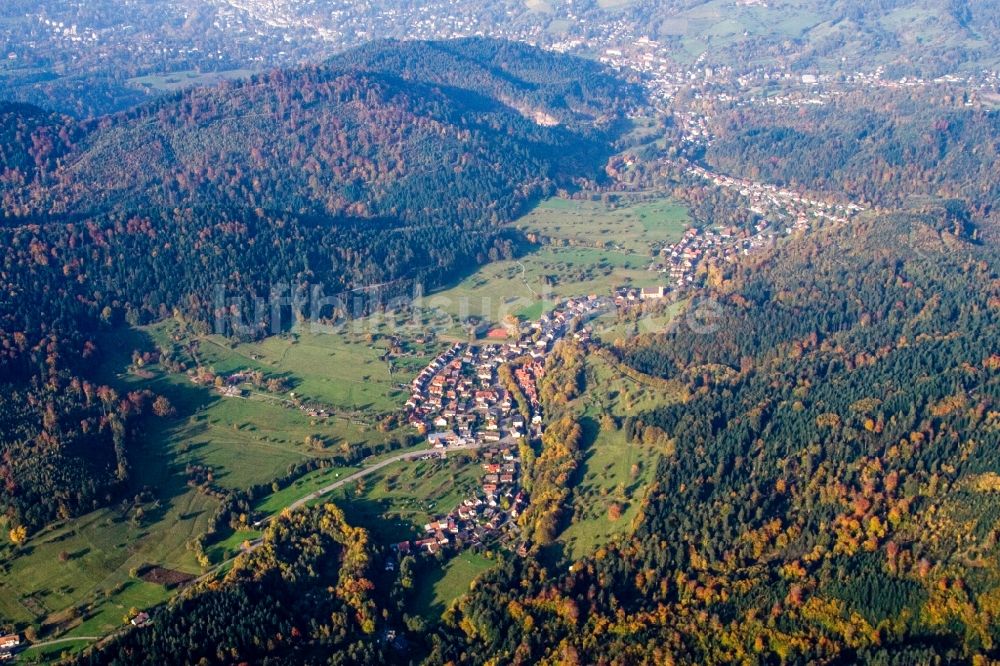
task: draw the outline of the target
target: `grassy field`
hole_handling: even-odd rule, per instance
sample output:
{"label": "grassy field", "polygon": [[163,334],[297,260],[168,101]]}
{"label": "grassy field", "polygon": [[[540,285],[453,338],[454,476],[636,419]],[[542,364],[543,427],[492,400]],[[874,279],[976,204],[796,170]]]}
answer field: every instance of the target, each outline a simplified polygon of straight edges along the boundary
{"label": "grassy field", "polygon": [[[397,409],[407,394],[397,388],[398,383],[407,383],[411,378],[408,373],[394,374],[392,366],[381,358],[386,352],[386,342],[368,342],[366,333],[353,334],[351,329],[329,334],[297,330],[289,334],[265,339],[259,343],[239,345],[231,348],[225,340],[215,337],[208,337],[202,347],[203,362],[216,366],[237,365],[243,367],[258,367],[266,372],[292,376],[295,380],[294,388],[297,395],[329,404],[339,409],[382,412]],[[412,362],[419,366],[427,365],[430,356],[417,356]]]}
{"label": "grassy field", "polygon": [[598,4],[601,8],[608,9],[622,9],[634,4],[636,0],[598,0]]}
{"label": "grassy field", "polygon": [[644,444],[626,441],[625,433],[611,420],[602,416],[611,415],[619,419],[652,409],[680,398],[665,391],[644,386],[623,375],[597,355],[587,358],[587,387],[593,387],[577,399],[575,406],[580,415],[585,434],[584,460],[578,475],[579,483],[574,489],[573,502],[574,513],[571,522],[559,537],[568,555],[577,558],[593,551],[596,547],[629,530],[649,483],[654,479],[658,460],[666,452]]}
{"label": "grassy field", "polygon": [[659,198],[648,201],[626,199],[621,202],[590,201],[553,198],[542,203],[531,212],[518,220],[517,226],[524,231],[545,235],[571,246],[598,246],[605,249],[615,249],[627,254],[637,254],[644,258],[650,257],[650,248],[678,241],[691,221],[686,208],[670,198]]}
{"label": "grassy field", "polygon": [[666,305],[663,312],[653,311],[635,321],[619,321],[614,313],[608,314],[594,320],[593,323],[595,336],[607,345],[619,340],[628,339],[640,334],[654,333],[662,330],[672,322],[685,308],[687,301],[680,300]]}
{"label": "grassy field", "polygon": [[248,69],[236,69],[217,72],[199,72],[191,70],[161,74],[155,74],[132,78],[128,81],[128,85],[146,90],[150,92],[171,92],[197,86],[209,86],[217,84],[223,81],[241,79],[250,77],[254,72]]}
{"label": "grassy field", "polygon": [[785,3],[780,7],[747,6],[734,8],[733,3],[726,0],[710,0],[684,10],[660,22],[659,32],[662,37],[680,37],[681,49],[674,54],[680,59],[687,55],[689,62],[707,50],[725,48],[751,37],[788,38],[792,39],[802,37],[823,23],[823,18],[807,8],[798,6],[794,3]]}
{"label": "grassy field", "polygon": [[463,552],[451,558],[442,566],[431,565],[431,570],[421,575],[416,584],[413,606],[415,612],[421,615],[429,622],[437,621],[443,612],[457,599],[468,592],[475,578],[496,565],[496,561],[479,554],[470,552]]}
{"label": "grassy field", "polygon": [[[643,444],[627,443],[623,431],[602,428],[595,423],[596,436],[585,454],[580,482],[574,492],[575,513],[571,523],[559,537],[570,557],[578,558],[590,553],[599,545],[607,542],[617,535],[627,532],[637,513],[646,488],[653,479],[660,453]],[[614,505],[621,512],[616,515],[611,511]]]}
{"label": "grassy field", "polygon": [[661,283],[659,275],[646,270],[647,258],[613,251],[588,248],[562,248],[544,247],[517,260],[490,263],[453,287],[434,294],[426,299],[427,306],[447,314],[456,319],[471,315],[500,323],[508,313],[527,318],[536,317],[560,298],[581,296],[593,293],[607,295],[616,286],[627,284],[649,286]]}
{"label": "grassy field", "polygon": [[0,582],[0,616],[11,622],[44,622],[50,627],[72,627],[67,636],[83,636],[104,633],[120,625],[124,612],[133,606],[142,608],[165,600],[170,593],[164,587],[130,578],[131,571],[150,563],[188,573],[199,573],[199,568],[192,552],[187,549],[187,541],[207,530],[208,520],[218,504],[215,500],[186,488],[163,456],[147,450],[147,465],[136,472],[136,482],[159,482],[160,498],[158,505],[146,506],[144,519],[138,520],[128,506],[116,505],[49,528],[33,536],[15,557],[8,558]]}
{"label": "grassy field", "polygon": [[531,11],[545,14],[549,14],[553,13],[553,9],[550,3],[545,0],[525,0],[525,7]]}
{"label": "grassy field", "polygon": [[456,321],[472,315],[498,324],[508,313],[527,319],[536,318],[557,299],[594,293],[604,295],[621,285],[651,286],[663,283],[660,274],[646,270],[651,260],[651,248],[679,239],[690,220],[686,210],[671,199],[662,197],[646,201],[626,201],[611,203],[554,198],[547,200],[515,223],[520,230],[546,237],[548,242],[518,259],[489,263],[456,285],[424,298],[424,307],[442,313],[441,321]]}
{"label": "grassy field", "polygon": [[406,392],[398,388],[399,383],[406,383],[440,350],[435,344],[415,345],[402,356],[383,360],[390,345],[391,322],[367,318],[327,332],[314,331],[306,324],[286,334],[270,337],[257,343],[235,344],[219,336],[199,337],[198,360],[218,373],[229,373],[244,369],[258,369],[270,376],[285,377],[290,381],[297,397],[306,400],[318,401],[345,412],[383,412],[395,410],[405,401]]}
{"label": "grassy field", "polygon": [[[192,574],[202,572],[187,543],[206,531],[219,502],[186,485],[188,465],[211,466],[215,485],[235,489],[266,482],[285,474],[289,465],[314,457],[342,453],[359,444],[380,444],[396,434],[350,418],[313,419],[280,396],[261,393],[242,398],[223,398],[210,388],[196,386],[182,373],[171,373],[154,364],[138,373],[130,370],[132,349],[149,350],[158,344],[183,348],[190,340],[176,340],[176,325],[168,322],[150,328],[121,330],[104,339],[105,360],[98,370],[99,379],[123,391],[146,388],[169,399],[178,412],[174,418],[149,418],[138,441],[130,449],[133,489],[155,488],[155,501],[142,504],[144,516],[137,520],[131,501],[59,523],[35,535],[15,554],[7,544],[0,576],[0,616],[8,621],[42,626],[42,635],[78,636],[101,635],[119,626],[127,609],[148,607],[166,600],[171,592],[164,587],[132,578],[129,573],[148,564]],[[378,346],[344,335],[335,336],[302,335],[234,348],[217,340],[201,340],[199,356],[221,373],[257,366],[269,374],[279,374],[339,408],[391,411],[403,405],[395,400],[394,385]],[[274,512],[347,470],[329,468],[260,501],[260,510]],[[251,533],[237,533],[208,549],[209,560],[219,561],[234,553]],[[305,444],[307,435],[322,440],[323,447]]]}
{"label": "grassy field", "polygon": [[[382,433],[374,425],[345,418],[316,419],[301,411],[285,397],[255,391],[244,398],[219,396],[213,389],[193,385],[185,374],[169,373],[156,366],[144,369],[150,376],[140,378],[132,374],[121,374],[115,378],[125,388],[146,388],[168,397],[178,412],[177,418],[153,421],[145,437],[168,452],[171,466],[181,472],[188,464],[212,466],[216,484],[231,488],[243,488],[252,484],[267,482],[284,473],[288,466],[306,459],[347,452],[356,445],[383,443],[393,433]],[[198,354],[201,361],[221,374],[261,366],[239,351],[202,339]],[[321,362],[318,358],[303,380],[284,366],[263,366],[265,373],[288,377],[294,386],[298,381],[320,383],[328,371],[351,380],[351,369],[345,369],[343,359]],[[162,345],[168,335],[169,323],[141,332]],[[323,448],[306,445],[309,436],[322,440]],[[131,349],[126,343],[137,344],[137,340],[122,341],[120,348]],[[401,407],[401,403],[390,403],[387,397],[386,408]],[[309,366],[303,365],[295,370],[304,374]]]}

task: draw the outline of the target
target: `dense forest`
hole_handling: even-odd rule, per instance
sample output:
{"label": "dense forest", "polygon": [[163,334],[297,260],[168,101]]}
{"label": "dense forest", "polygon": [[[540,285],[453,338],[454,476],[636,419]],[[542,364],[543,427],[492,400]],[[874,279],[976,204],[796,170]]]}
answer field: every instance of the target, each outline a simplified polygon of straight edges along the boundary
{"label": "dense forest", "polygon": [[30,178],[54,167],[58,158],[66,154],[72,146],[74,138],[80,131],[77,123],[70,118],[50,113],[29,105],[0,102],[0,192],[27,184]]}
{"label": "dense forest", "polygon": [[[56,516],[72,515],[102,500],[127,476],[127,427],[120,433],[111,411],[123,421],[128,405],[111,407],[84,390],[64,391],[64,385],[88,386],[89,370],[100,356],[100,331],[119,324],[144,324],[174,315],[202,330],[248,339],[276,332],[301,317],[350,317],[387,298],[412,295],[417,283],[431,289],[488,260],[513,256],[519,241],[500,226],[538,198],[580,180],[596,180],[622,126],[622,114],[639,101],[638,91],[595,66],[568,57],[476,38],[453,45],[382,43],[323,65],[267,73],[245,81],[182,93],[117,115],[83,123],[18,104],[0,107],[5,122],[0,144],[4,220],[0,226],[0,365],[2,442],[7,482],[0,499],[13,527],[35,528]],[[34,468],[32,474],[14,475],[20,464]],[[35,501],[29,520],[23,505]],[[446,82],[435,74],[452,71]]]}
{"label": "dense forest", "polygon": [[940,214],[901,214],[868,218],[851,228],[831,228],[750,260],[700,296],[720,302],[722,317],[710,333],[694,334],[684,326],[622,347],[617,353],[645,373],[685,383],[692,390],[688,401],[624,419],[627,436],[665,452],[632,537],[598,550],[569,569],[545,549],[486,574],[450,617],[451,632],[433,647],[431,662],[578,663],[761,663],[802,662],[903,664],[968,663],[976,655],[996,659],[1000,589],[997,475],[1000,324],[1000,264],[995,251],[941,229]]}

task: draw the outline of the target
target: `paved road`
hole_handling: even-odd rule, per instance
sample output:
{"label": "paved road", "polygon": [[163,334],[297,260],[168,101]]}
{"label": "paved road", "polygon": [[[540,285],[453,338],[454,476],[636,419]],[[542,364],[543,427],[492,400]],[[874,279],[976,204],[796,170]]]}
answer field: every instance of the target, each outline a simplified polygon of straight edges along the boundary
{"label": "paved road", "polygon": [[69,637],[61,638],[40,642],[30,644],[29,648],[42,648],[58,644],[77,641],[95,641],[100,639],[100,637],[90,636],[81,636],[79,637]]}
{"label": "paved road", "polygon": [[[289,504],[286,508],[294,510],[331,492],[347,484],[362,478],[395,463],[406,460],[413,460],[440,453],[459,452],[479,449],[490,443],[482,443],[449,447],[445,449],[423,449],[405,452],[394,455],[367,466],[351,474],[317,490]],[[234,556],[220,563],[198,578],[198,582],[207,579],[232,562],[238,556]],[[258,538],[249,542],[248,547],[242,551],[247,552],[254,550],[262,544],[262,538]],[[262,527],[273,520],[282,512],[278,512],[268,516],[257,523],[256,527]]]}
{"label": "paved road", "polygon": [[[311,493],[297,500],[288,506],[289,509],[296,509],[333,491],[350,482],[355,481],[397,462],[404,460],[410,460],[436,453],[439,449],[420,449],[422,450],[405,452],[382,460],[334,482]],[[472,446],[461,447],[454,447],[447,450],[451,451],[476,448]],[[265,523],[274,517],[265,518]]]}
{"label": "paved road", "polygon": [[[351,482],[355,481],[397,462],[421,458],[432,454],[467,451],[478,449],[488,444],[484,443],[450,447],[443,449],[423,449],[405,452],[394,455],[367,466],[351,474],[317,490],[291,503],[287,508],[294,510],[335,490]],[[65,642],[80,641],[100,641],[103,637],[73,637],[71,638],[62,638],[31,644],[31,648],[41,648]],[[220,570],[235,560],[237,555],[220,563],[198,578],[195,582],[200,582],[213,576]],[[250,542],[249,547],[244,552],[253,551],[261,545],[263,539],[259,538]],[[267,524],[275,518],[280,512],[269,516],[261,521],[260,526]],[[121,631],[121,629],[103,638],[108,638]]]}

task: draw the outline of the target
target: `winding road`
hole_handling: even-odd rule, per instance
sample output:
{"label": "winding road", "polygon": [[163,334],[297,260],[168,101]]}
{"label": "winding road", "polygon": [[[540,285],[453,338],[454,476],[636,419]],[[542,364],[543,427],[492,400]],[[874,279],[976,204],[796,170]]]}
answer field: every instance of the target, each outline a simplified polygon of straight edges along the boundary
{"label": "winding road", "polygon": [[[293,510],[322,497],[347,484],[365,477],[398,462],[423,458],[433,454],[476,450],[484,444],[468,444],[444,449],[423,449],[406,451],[380,460],[292,502],[286,508]],[[65,637],[29,644],[28,648],[42,648],[58,644],[79,641],[98,641],[109,638],[121,631],[121,629],[105,637]],[[215,575],[222,569],[233,562],[238,556],[238,554],[221,562],[194,581],[201,582]],[[262,544],[262,538],[257,538],[250,542],[244,553],[254,550]],[[280,511],[266,517],[259,522],[258,526],[262,527],[270,522],[282,512]]]}

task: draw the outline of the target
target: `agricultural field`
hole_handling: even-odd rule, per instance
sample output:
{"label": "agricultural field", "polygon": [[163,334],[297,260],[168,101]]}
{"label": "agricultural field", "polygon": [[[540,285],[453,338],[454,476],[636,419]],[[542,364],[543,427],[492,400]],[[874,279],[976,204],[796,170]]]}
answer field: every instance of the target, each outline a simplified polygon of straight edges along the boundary
{"label": "agricultural field", "polygon": [[[251,391],[244,397],[222,397],[210,387],[194,385],[184,373],[170,372],[155,363],[137,369],[132,363],[132,350],[148,351],[158,346],[186,349],[192,340],[181,336],[174,321],[155,326],[115,331],[103,341],[104,358],[97,376],[121,392],[146,388],[169,399],[178,414],[170,418],[149,418],[138,441],[130,449],[133,489],[155,488],[155,499],[134,503],[128,493],[121,503],[52,526],[35,535],[0,570],[0,618],[43,625],[41,634],[65,637],[102,635],[120,626],[129,608],[146,608],[166,600],[171,593],[164,585],[136,578],[135,573],[153,565],[183,574],[197,575],[203,572],[187,543],[206,532],[219,502],[188,485],[188,466],[211,467],[213,484],[229,490],[267,482],[285,474],[289,466],[312,458],[344,453],[359,445],[379,445],[399,435],[353,417],[354,408],[381,411],[399,410],[394,382],[408,382],[413,373],[394,378],[380,358],[385,349],[345,334],[331,335],[299,334],[258,344],[234,346],[214,339],[199,339],[198,357],[221,373],[250,368],[285,377],[297,389],[346,413],[327,419],[312,419],[283,396]],[[350,471],[341,467],[320,470],[260,501],[259,510],[272,513],[325,484],[333,475]],[[251,532],[238,532],[206,549],[210,561],[219,562],[234,554]],[[67,643],[55,653],[83,646]]]}
{"label": "agricultural field", "polygon": [[154,450],[143,450],[144,465],[137,465],[134,474],[136,486],[158,483],[159,497],[155,502],[143,504],[141,513],[128,501],[50,527],[33,536],[21,549],[17,557],[9,560],[0,576],[0,616],[15,621],[44,622],[47,630],[66,627],[68,636],[98,635],[119,626],[126,611],[133,606],[142,608],[165,600],[170,593],[164,586],[140,580],[131,575],[151,563],[183,573],[196,574],[200,571],[194,555],[187,547],[187,541],[207,531],[209,518],[217,507],[217,501],[186,487],[167,456]]}
{"label": "agricultural field", "polygon": [[234,344],[220,336],[206,336],[199,338],[198,359],[204,365],[212,368],[218,373],[234,372],[243,369],[259,369],[270,375],[287,378],[297,397],[304,400],[322,402],[341,411],[355,413],[382,413],[398,409],[408,394],[398,386],[406,383],[441,350],[436,344],[418,345],[391,360],[385,357],[391,345],[390,334],[396,330],[388,321],[369,317],[326,332],[303,325],[286,334],[270,337],[256,343]]}
{"label": "agricultural field", "polygon": [[535,318],[559,300],[593,293],[607,295],[614,287],[623,285],[652,286],[662,282],[657,273],[647,271],[648,258],[592,248],[563,248],[543,247],[516,260],[495,262],[482,267],[475,273],[451,288],[436,293],[425,300],[427,307],[449,315],[454,323],[471,315],[497,324],[510,314],[526,319]]}
{"label": "agricultural field", "polygon": [[562,298],[595,294],[608,295],[616,286],[653,286],[663,282],[660,275],[647,269],[651,261],[651,248],[678,240],[690,222],[686,209],[670,199],[661,197],[642,201],[608,202],[551,198],[515,222],[519,229],[546,242],[517,259],[487,264],[457,284],[426,297],[422,304],[427,311],[439,314],[433,318],[439,331],[459,335],[464,331],[456,324],[470,316],[484,318],[487,322],[499,323],[510,314],[526,319],[536,318]]}
{"label": "agricultural field", "polygon": [[751,37],[783,37],[791,39],[803,37],[822,25],[823,17],[793,3],[783,3],[781,7],[773,6],[747,6],[734,8],[731,2],[723,0],[710,0],[680,12],[663,20],[659,26],[660,36],[679,38],[682,50],[677,53],[678,57],[686,53],[692,61],[708,49],[726,48]]}
{"label": "agricultural field", "polygon": [[[170,373],[158,366],[143,368],[141,373],[119,373],[118,382],[130,388],[146,388],[168,397],[178,413],[176,418],[154,421],[145,436],[170,451],[173,466],[183,470],[187,465],[211,466],[216,484],[233,489],[269,481],[285,472],[288,466],[312,458],[347,453],[355,446],[383,444],[397,433],[381,431],[370,415],[367,421],[356,418],[347,397],[358,386],[357,397],[377,402],[387,412],[402,408],[402,400],[395,402],[397,390],[390,382],[384,362],[376,362],[379,352],[333,340],[334,336],[306,335],[302,353],[297,339],[269,339],[260,344],[231,347],[211,337],[198,339],[197,361],[221,375],[252,368],[286,379],[300,399],[318,401],[333,407],[335,416],[324,419],[311,417],[296,406],[291,397],[259,390],[246,391],[243,397],[223,397],[211,388],[193,384],[184,373]],[[161,346],[175,345],[173,324],[167,323],[142,331],[147,337],[145,350],[155,342]],[[367,374],[369,365],[385,372],[381,382]],[[324,393],[328,374],[341,380]],[[118,348],[128,350],[133,340],[122,340]],[[316,394],[302,392],[302,385],[314,389]],[[191,344],[191,339],[182,338],[182,348]],[[326,402],[323,398],[334,398],[339,393],[341,400]]]}

